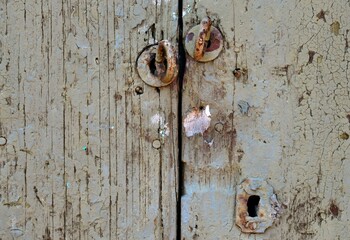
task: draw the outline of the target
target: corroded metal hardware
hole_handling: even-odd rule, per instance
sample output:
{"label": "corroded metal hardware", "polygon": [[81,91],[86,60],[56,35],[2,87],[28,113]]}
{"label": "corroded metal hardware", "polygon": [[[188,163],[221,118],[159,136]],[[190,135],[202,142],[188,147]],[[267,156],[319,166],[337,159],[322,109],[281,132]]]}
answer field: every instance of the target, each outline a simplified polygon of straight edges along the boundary
{"label": "corroded metal hardware", "polygon": [[236,208],[236,224],[240,227],[242,232],[249,233],[264,233],[267,228],[271,226],[276,219],[280,216],[281,210],[281,206],[277,199],[276,195],[273,192],[273,188],[265,181],[259,178],[247,178],[237,187]]}
{"label": "corroded metal hardware", "polygon": [[202,62],[207,62],[213,60],[218,57],[223,47],[223,38],[221,32],[215,27],[211,26],[211,20],[208,16],[202,19],[201,24],[194,27],[187,33],[185,42],[185,46],[187,51],[189,55],[197,61]]}
{"label": "corroded metal hardware", "polygon": [[234,70],[233,71],[234,76],[238,79],[241,77],[241,69],[239,68],[237,68]]}
{"label": "corroded metal hardware", "polygon": [[143,94],[143,92],[144,92],[142,87],[141,86],[137,86],[135,89],[136,94],[139,95]]}
{"label": "corroded metal hardware", "polygon": [[140,55],[137,60],[137,68],[139,75],[144,82],[149,85],[155,87],[161,87],[166,86],[173,82],[177,77],[178,72],[178,68],[177,57],[175,49],[168,40],[161,40],[158,44],[147,47]]}

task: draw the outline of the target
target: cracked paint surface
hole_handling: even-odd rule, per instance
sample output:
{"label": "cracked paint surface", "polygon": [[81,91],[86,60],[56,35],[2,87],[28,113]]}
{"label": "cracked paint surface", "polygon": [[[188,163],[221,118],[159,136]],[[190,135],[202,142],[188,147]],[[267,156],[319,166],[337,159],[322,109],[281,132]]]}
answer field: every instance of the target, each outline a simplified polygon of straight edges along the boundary
{"label": "cracked paint surface", "polygon": [[[184,193],[182,197],[182,239],[291,240],[315,240],[348,239],[350,215],[350,139],[350,99],[349,95],[350,57],[349,53],[350,5],[346,0],[328,1],[196,0],[184,0],[182,13],[178,13],[177,1],[130,0],[120,1],[73,0],[69,1],[27,1],[4,1],[0,10],[0,107],[0,136],[6,136],[7,144],[0,147],[0,239],[176,239],[177,172],[177,120],[187,116],[177,116],[177,84],[158,91],[145,85],[143,95],[136,95],[134,88],[143,84],[133,69],[138,53],[146,46],[164,38],[177,42],[177,16],[184,15],[184,34],[208,13],[224,37],[224,48],[218,58],[206,64],[199,64],[188,59],[185,74],[183,112],[204,102],[210,106],[211,125],[222,124],[218,131],[210,127],[203,133],[203,137],[183,137]],[[243,234],[235,224],[235,187],[247,177],[256,177],[268,179],[284,209],[283,214],[264,234]],[[151,119],[154,113],[163,113],[170,133],[161,148],[155,149],[151,144],[160,137],[159,127],[152,124]],[[247,115],[241,114],[238,103],[242,98],[252,106]],[[239,78],[233,77],[232,70],[238,68],[247,70]],[[87,146],[89,155],[82,151],[82,146]],[[211,147],[206,143],[215,140]]]}
{"label": "cracked paint surface", "polygon": [[[150,0],[100,1],[95,0],[51,1],[29,1],[25,3],[18,1],[5,1],[0,3],[0,136],[6,137],[7,143],[3,145],[0,137],[0,239],[136,239],[176,239],[176,200],[177,164],[176,159],[177,139],[171,136],[177,129],[174,119],[176,91],[163,90],[158,93],[154,89],[144,85],[132,67],[140,51],[148,45],[163,39],[175,39],[177,35],[177,20],[172,20],[172,13],[178,9],[177,1],[161,0]],[[159,112],[165,120],[153,125],[152,115]],[[141,87],[142,91],[135,92],[136,87]],[[163,136],[167,140],[161,143]]]}
{"label": "cracked paint surface", "polygon": [[[189,102],[204,101],[212,107],[212,123],[222,122],[224,127],[222,132],[209,132],[215,139],[214,147],[210,148],[198,142],[191,144],[193,140],[184,142],[186,167],[185,191],[196,186],[200,191],[185,193],[184,200],[190,206],[186,206],[188,220],[184,225],[184,236],[189,239],[216,239],[219,232],[221,239],[257,240],[268,239],[313,239],[347,239],[350,233],[348,226],[350,211],[348,200],[350,196],[350,160],[349,124],[350,104],[350,54],[349,50],[350,6],[348,1],[316,1],[311,2],[293,1],[221,1],[219,4],[226,7],[216,7],[213,1],[187,1],[185,4],[195,2],[196,12],[186,18],[185,22],[194,19],[201,19],[209,10],[214,23],[220,21],[220,29],[224,34],[227,47],[218,59],[205,67],[188,61],[186,90]],[[229,213],[233,204],[227,190],[232,189],[247,177],[266,178],[274,189],[279,201],[285,208],[280,218],[263,234],[243,234],[238,227],[234,226],[235,217]],[[242,114],[238,105],[242,99],[248,102],[251,107],[248,115]],[[237,79],[227,69],[232,70],[236,68],[247,69],[247,74]],[[228,211],[227,215],[216,209],[218,205]],[[237,130],[236,139],[232,141],[234,135],[228,132],[233,129]],[[215,194],[209,191],[210,186],[215,186]],[[233,118],[228,117],[233,110]],[[217,199],[219,194],[221,199],[219,204]],[[194,24],[189,23],[188,30]],[[219,168],[213,168],[220,162]],[[207,205],[212,207],[205,211]]]}

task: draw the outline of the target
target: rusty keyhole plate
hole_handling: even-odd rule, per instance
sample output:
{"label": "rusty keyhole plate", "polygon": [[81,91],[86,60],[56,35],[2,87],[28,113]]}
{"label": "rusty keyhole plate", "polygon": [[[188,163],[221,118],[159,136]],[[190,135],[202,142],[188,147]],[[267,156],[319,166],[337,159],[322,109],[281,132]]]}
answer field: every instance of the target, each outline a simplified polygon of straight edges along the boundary
{"label": "rusty keyhole plate", "polygon": [[236,224],[240,227],[242,232],[247,233],[264,233],[267,228],[271,226],[276,219],[280,216],[281,210],[281,206],[277,199],[276,195],[274,194],[273,189],[265,180],[258,178],[247,178],[237,187],[236,208]]}

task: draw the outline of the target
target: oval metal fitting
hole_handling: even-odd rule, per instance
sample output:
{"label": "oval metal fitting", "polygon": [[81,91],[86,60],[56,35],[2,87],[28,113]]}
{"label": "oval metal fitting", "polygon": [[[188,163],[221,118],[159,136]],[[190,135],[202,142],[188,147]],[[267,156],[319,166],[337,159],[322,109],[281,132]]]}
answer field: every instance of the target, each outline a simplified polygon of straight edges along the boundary
{"label": "oval metal fitting", "polygon": [[168,40],[161,40],[158,44],[147,47],[142,52],[139,56],[137,60],[137,70],[140,77],[145,83],[151,86],[156,87],[161,87],[166,86],[173,82],[177,78],[178,72],[178,68],[177,57],[175,49]]}
{"label": "oval metal fitting", "polygon": [[190,56],[199,62],[206,62],[211,61],[218,57],[223,47],[223,37],[220,31],[215,27],[211,26],[211,20],[208,16],[202,19],[201,24],[194,27],[187,33],[185,41],[185,46],[186,50]]}
{"label": "oval metal fitting", "polygon": [[5,146],[7,144],[7,140],[4,136],[0,136],[0,146]]}

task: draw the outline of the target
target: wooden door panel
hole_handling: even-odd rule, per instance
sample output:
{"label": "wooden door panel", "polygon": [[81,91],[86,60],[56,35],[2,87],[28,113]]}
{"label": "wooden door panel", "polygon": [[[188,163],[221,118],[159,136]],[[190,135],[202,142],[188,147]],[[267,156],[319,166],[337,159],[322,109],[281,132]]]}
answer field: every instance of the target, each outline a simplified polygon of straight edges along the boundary
{"label": "wooden door panel", "polygon": [[[56,2],[34,0],[25,2],[1,1],[1,94],[0,135],[7,137],[7,144],[0,147],[1,165],[1,175],[0,238],[5,239],[84,239],[175,239],[176,231],[177,153],[177,97],[176,84],[160,90],[145,85],[136,72],[135,61],[143,48],[164,38],[175,42],[177,31],[177,3],[166,1],[99,1],[75,0]],[[168,128],[165,137],[160,134],[160,127]],[[136,94],[135,87],[143,87],[143,94]],[[152,147],[155,140],[160,142],[159,148]]]}
{"label": "wooden door panel", "polygon": [[[184,35],[205,16],[210,16],[224,36],[224,49],[218,58],[209,63],[198,63],[187,55],[182,104],[183,116],[178,116],[178,83],[159,89],[144,84],[137,74],[134,63],[143,48],[165,38],[177,44],[178,1],[160,1],[73,0],[58,2],[32,0],[28,1],[2,1],[0,8],[0,137],[5,137],[7,142],[0,150],[0,239],[174,239],[178,237],[185,239],[346,239],[349,234],[347,227],[349,219],[349,136],[350,132],[349,61],[348,39],[350,6],[347,1],[319,1],[315,3],[295,1],[235,1],[183,0]],[[236,225],[236,187],[247,177],[265,178],[273,188],[282,207],[281,217],[263,234],[250,235],[241,232]],[[209,128],[201,134],[187,137],[185,128],[181,128],[183,138],[178,142],[178,117],[183,121],[188,117],[202,115],[209,124]],[[185,187],[181,200],[181,226],[177,226],[178,211],[177,206],[178,187]],[[182,144],[182,173],[178,173],[178,143]],[[183,176],[183,186],[177,186],[179,176]],[[232,72],[240,67],[240,78]],[[177,227],[181,227],[182,235],[177,237]]]}
{"label": "wooden door panel", "polygon": [[[183,119],[195,108],[210,106],[211,120],[210,126],[206,132],[192,137],[184,137],[184,195],[182,199],[182,238],[187,239],[346,239],[349,233],[345,229],[347,218],[344,214],[349,211],[346,202],[349,194],[345,187],[347,180],[346,171],[350,169],[346,162],[348,149],[349,118],[348,63],[349,53],[347,39],[349,24],[348,17],[344,15],[350,6],[344,1],[329,3],[325,1],[310,4],[296,1],[264,2],[258,1],[184,1],[184,13],[185,33],[205,16],[211,16],[214,25],[220,29],[225,38],[224,50],[216,60],[206,63],[197,63],[187,55],[183,111]],[[236,186],[249,176],[265,179],[272,185],[283,208],[280,219],[263,234],[255,235],[243,234],[235,224]],[[250,105],[248,112],[241,111],[240,100]],[[240,67],[242,76],[237,79],[231,71]]]}
{"label": "wooden door panel", "polygon": [[224,33],[224,50],[217,59],[211,62],[201,63],[195,61],[187,55],[187,64],[184,85],[183,112],[185,118],[193,112],[204,111],[208,105],[211,116],[210,126],[206,132],[190,137],[184,136],[184,151],[183,155],[184,167],[184,195],[181,200],[182,204],[182,238],[187,239],[231,239],[234,217],[234,188],[240,177],[240,166],[237,160],[236,131],[234,123],[235,105],[235,82],[232,72],[235,68],[234,35],[234,6],[232,1],[224,1],[220,3],[211,1],[184,1],[184,6],[186,10],[184,18],[184,33],[199,23],[203,17],[207,16],[211,17],[214,26]]}

